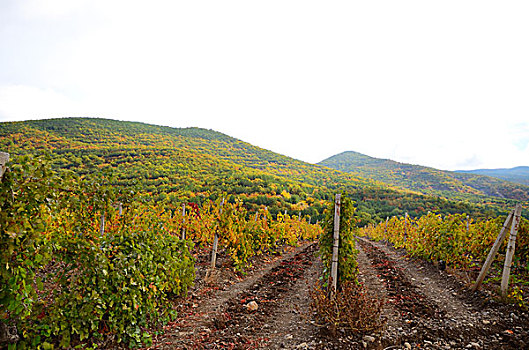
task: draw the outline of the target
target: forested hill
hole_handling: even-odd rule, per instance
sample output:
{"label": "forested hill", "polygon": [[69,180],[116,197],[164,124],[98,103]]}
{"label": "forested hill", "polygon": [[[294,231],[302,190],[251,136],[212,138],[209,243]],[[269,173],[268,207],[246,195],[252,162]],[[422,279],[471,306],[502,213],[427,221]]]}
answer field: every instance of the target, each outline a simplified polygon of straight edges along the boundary
{"label": "forested hill", "polygon": [[529,166],[520,166],[512,168],[504,169],[487,169],[465,170],[459,170],[456,172],[465,173],[469,173],[473,174],[489,176],[499,178],[507,181],[519,183],[523,185],[529,186]]}
{"label": "forested hill", "polygon": [[229,201],[241,200],[251,210],[266,206],[273,215],[286,210],[293,215],[301,214],[317,219],[323,219],[323,207],[335,192],[345,190],[357,203],[357,211],[361,224],[380,220],[391,215],[401,215],[405,212],[418,215],[431,211],[448,213],[461,212],[489,213],[506,210],[496,202],[486,208],[405,191],[395,189],[378,181],[293,159],[252,145],[215,131],[196,128],[174,128],[141,123],[92,118],[65,118],[55,119],[0,123],[0,150],[16,155],[50,152],[55,169],[70,169],[79,174],[104,173],[108,170],[112,171],[116,185],[126,187],[134,186],[150,200],[189,201],[200,203],[208,199],[215,199],[220,193],[227,193]]}
{"label": "forested hill", "polygon": [[[242,167],[264,171],[269,174],[283,177],[315,186],[322,185],[328,186],[345,185],[355,187],[363,187],[376,184],[376,181],[366,179],[350,174],[346,174],[323,167],[307,163],[260,148],[215,131],[197,128],[174,128],[134,122],[87,118],[65,118],[0,124],[1,146],[13,153],[32,152],[37,149],[45,149],[70,156],[91,154],[94,161],[102,160],[96,158],[94,150],[104,150],[105,155],[117,150],[127,150],[132,157],[134,150],[152,149],[197,154],[215,161],[210,168],[219,168],[216,162],[225,161],[238,168]],[[78,165],[83,167],[92,163],[74,159],[70,162],[65,159],[64,166]]]}
{"label": "forested hill", "polygon": [[42,151],[51,152],[55,168],[70,169],[80,174],[100,172],[104,169],[111,169],[119,186],[134,186],[154,200],[189,201],[201,202],[208,199],[213,199],[221,193],[228,193],[230,201],[241,199],[249,209],[266,206],[273,214],[286,210],[291,214],[303,213],[322,220],[325,203],[337,189],[347,189],[350,193],[369,187],[384,187],[385,196],[391,193],[402,198],[403,194],[390,191],[386,186],[348,174],[306,163],[262,149],[215,131],[196,128],[173,128],[134,122],[87,118],[55,119],[0,123],[0,150],[16,155],[38,153]]}
{"label": "forested hill", "polygon": [[392,160],[375,158],[355,152],[349,151],[333,156],[318,163],[331,168],[378,181],[404,189],[415,191],[426,194],[438,195],[453,199],[467,199],[479,202],[479,198],[490,197],[523,201],[529,201],[529,187],[519,184],[488,176],[474,174],[445,171],[423,166],[401,163]]}

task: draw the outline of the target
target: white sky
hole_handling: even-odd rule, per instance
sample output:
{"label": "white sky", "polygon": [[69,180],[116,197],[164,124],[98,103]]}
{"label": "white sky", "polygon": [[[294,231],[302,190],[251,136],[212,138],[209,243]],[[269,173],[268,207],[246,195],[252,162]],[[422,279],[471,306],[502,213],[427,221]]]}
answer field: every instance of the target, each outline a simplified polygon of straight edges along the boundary
{"label": "white sky", "polygon": [[0,0],[0,121],[79,116],[102,117],[180,127],[195,126],[217,130],[264,148],[310,162],[317,162],[342,151],[353,150],[372,156],[451,170],[529,165],[529,1],[427,1],[363,1],[215,0],[211,1],[15,0]]}

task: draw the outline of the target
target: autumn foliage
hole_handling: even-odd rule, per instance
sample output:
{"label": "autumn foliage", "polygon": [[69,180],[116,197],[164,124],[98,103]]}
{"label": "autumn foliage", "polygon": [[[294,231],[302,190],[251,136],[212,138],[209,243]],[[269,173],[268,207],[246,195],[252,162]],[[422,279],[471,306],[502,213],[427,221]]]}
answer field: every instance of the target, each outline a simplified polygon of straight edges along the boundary
{"label": "autumn foliage", "polygon": [[[300,240],[313,239],[321,233],[319,226],[309,224],[304,217],[279,215],[274,219],[265,208],[256,213],[250,213],[239,200],[221,205],[221,200],[205,202],[202,206],[188,203],[185,219],[180,206],[162,202],[156,203],[138,197],[134,190],[111,186],[114,180],[111,174],[81,177],[68,172],[53,172],[45,158],[17,157],[10,165],[1,184],[0,242],[1,246],[0,287],[0,322],[16,323],[22,338],[15,348],[90,347],[109,340],[131,346],[150,343],[152,336],[150,329],[161,326],[175,317],[174,304],[180,297],[185,296],[195,277],[194,246],[209,248],[216,232],[220,238],[220,250],[229,256],[235,269],[242,271],[251,264],[251,256],[278,252],[285,244],[297,245]],[[181,238],[185,228],[186,239]]]}

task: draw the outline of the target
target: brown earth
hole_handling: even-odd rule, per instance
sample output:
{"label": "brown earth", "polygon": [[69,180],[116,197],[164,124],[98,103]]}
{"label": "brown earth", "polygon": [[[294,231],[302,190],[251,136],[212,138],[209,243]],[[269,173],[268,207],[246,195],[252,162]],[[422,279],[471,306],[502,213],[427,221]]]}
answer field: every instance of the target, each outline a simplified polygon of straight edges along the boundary
{"label": "brown earth", "polygon": [[[322,269],[321,262],[316,255],[317,243],[307,243],[280,256],[270,258],[260,257],[247,275],[242,277],[232,272],[226,263],[212,273],[207,272],[207,258],[197,264],[197,283],[187,299],[180,303],[179,318],[166,327],[164,334],[157,336],[152,348],[163,349],[522,349],[529,348],[529,314],[517,307],[499,302],[488,292],[471,293],[463,282],[447,271],[442,271],[428,263],[409,259],[403,251],[363,238],[358,238],[359,279],[373,295],[386,301],[381,316],[386,322],[378,333],[362,335],[339,331],[334,335],[318,322],[310,306],[310,290],[318,280]],[[258,307],[254,312],[247,306],[254,301]]]}

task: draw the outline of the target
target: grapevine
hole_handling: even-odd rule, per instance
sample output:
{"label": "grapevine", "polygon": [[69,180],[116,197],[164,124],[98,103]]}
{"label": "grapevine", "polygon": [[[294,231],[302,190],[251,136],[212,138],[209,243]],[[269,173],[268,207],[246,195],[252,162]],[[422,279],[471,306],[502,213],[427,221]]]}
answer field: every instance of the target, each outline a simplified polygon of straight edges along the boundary
{"label": "grapevine", "polygon": [[[433,213],[415,219],[394,217],[377,225],[367,226],[360,230],[359,234],[368,236],[376,240],[384,240],[399,248],[405,248],[410,256],[416,257],[434,262],[442,261],[451,268],[477,272],[483,264],[505,220],[503,217],[475,220],[463,214],[452,214],[444,217]],[[529,220],[522,218],[520,224],[517,238],[515,256],[512,272],[523,280],[529,280]],[[500,254],[496,256],[495,265],[497,270],[502,268],[507,241],[505,239],[500,249]]]}
{"label": "grapevine", "polygon": [[[1,239],[2,249],[0,275],[2,279],[0,321],[16,323],[22,337],[15,348],[62,348],[95,346],[105,338],[113,337],[116,342],[136,346],[151,343],[152,336],[149,330],[153,327],[161,326],[174,318],[173,303],[176,298],[185,296],[195,277],[193,250],[195,246],[203,248],[210,248],[216,231],[220,237],[220,246],[230,258],[234,268],[242,272],[251,265],[251,258],[258,254],[276,254],[286,244],[296,246],[303,240],[314,240],[321,232],[319,225],[310,225],[305,218],[280,215],[274,220],[265,207],[256,213],[251,213],[238,201],[221,205],[219,201],[206,201],[202,206],[190,205],[186,214],[181,211],[182,204],[155,203],[143,200],[133,191],[119,190],[112,186],[113,178],[109,174],[82,177],[51,172],[44,157],[32,159],[25,157],[13,161],[1,184]],[[180,239],[183,228],[187,234],[187,240]]]}

